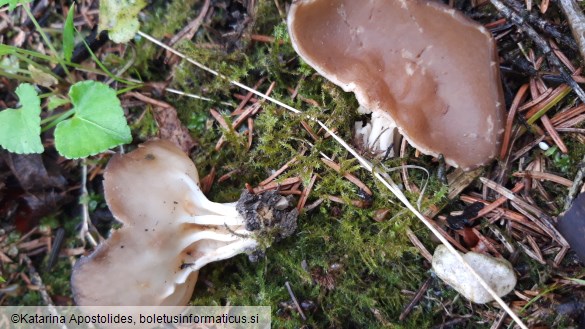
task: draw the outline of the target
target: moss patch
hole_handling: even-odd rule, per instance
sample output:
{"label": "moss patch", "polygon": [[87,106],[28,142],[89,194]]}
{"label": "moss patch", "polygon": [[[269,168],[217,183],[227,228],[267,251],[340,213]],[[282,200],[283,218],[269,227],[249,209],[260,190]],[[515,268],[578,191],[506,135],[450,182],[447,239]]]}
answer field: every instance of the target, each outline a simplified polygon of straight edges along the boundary
{"label": "moss patch", "polygon": [[[289,43],[286,28],[272,1],[259,1],[257,19],[249,31],[275,37],[274,43],[244,42],[245,47],[231,52],[224,48],[206,48],[199,38],[194,43],[181,43],[181,49],[192,58],[250,86],[265,78],[259,89],[265,91],[270,83],[276,82],[271,95],[304,111],[305,115],[296,115],[266,102],[254,120],[254,142],[250,151],[246,149],[247,138],[241,134],[243,130],[222,131],[208,113],[213,108],[223,113],[228,122],[230,108],[217,103],[221,101],[233,101],[233,94],[245,92],[187,63],[178,65],[173,83],[175,87],[215,99],[216,103],[169,96],[169,101],[177,106],[185,123],[190,121],[200,146],[192,155],[203,177],[215,166],[218,176],[234,171],[238,171],[228,181],[214,184],[209,196],[214,201],[235,201],[245,183],[256,185],[295,156],[304,148],[307,152],[278,179],[300,176],[305,185],[314,173],[318,176],[309,202],[332,195],[340,197],[348,204],[339,204],[326,200],[320,207],[300,215],[297,234],[269,248],[265,259],[251,264],[245,255],[206,267],[202,270],[192,303],[196,305],[268,305],[272,307],[274,326],[286,328],[298,328],[307,323],[319,328],[352,326],[373,328],[385,326],[408,327],[428,327],[432,320],[433,310],[440,311],[437,305],[425,305],[413,311],[404,324],[398,322],[398,316],[411,297],[402,290],[415,291],[428,275],[428,267],[407,238],[405,231],[408,226],[424,239],[428,235],[419,222],[400,206],[387,190],[378,187],[341,146],[330,138],[313,139],[302,127],[302,120],[316,132],[320,129],[306,117],[319,118],[346,140],[350,140],[353,123],[358,117],[354,95],[346,93],[317,75],[297,57]],[[360,189],[321,162],[322,153],[340,163],[343,172],[352,172],[374,190],[372,206],[364,209],[349,205],[352,200],[360,200]],[[289,282],[305,310],[308,320],[304,323],[292,304],[284,282]],[[446,188],[433,179],[428,189],[428,195],[435,195],[429,202],[441,202]],[[391,209],[391,218],[377,223],[373,219],[376,209]],[[215,148],[215,144],[223,132],[228,142],[219,152]],[[412,179],[422,186],[423,175],[414,172]],[[297,97],[291,100],[291,88],[297,90]],[[384,163],[390,166],[398,165],[397,159]],[[306,98],[320,106],[309,105]]]}

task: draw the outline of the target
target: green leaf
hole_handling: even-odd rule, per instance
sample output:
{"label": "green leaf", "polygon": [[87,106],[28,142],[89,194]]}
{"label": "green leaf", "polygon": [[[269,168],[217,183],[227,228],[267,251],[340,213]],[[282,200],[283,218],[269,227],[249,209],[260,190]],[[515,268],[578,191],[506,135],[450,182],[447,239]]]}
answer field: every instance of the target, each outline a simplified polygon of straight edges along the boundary
{"label": "green leaf", "polygon": [[556,145],[551,147],[543,154],[548,157],[553,155],[558,151],[558,147]]}
{"label": "green leaf", "polygon": [[0,7],[1,7],[7,4],[9,5],[9,11],[12,11],[20,2],[20,4],[24,4],[33,1],[31,0],[0,0]]}
{"label": "green leaf", "polygon": [[34,65],[30,64],[29,63],[28,68],[28,69],[30,76],[35,84],[45,87],[50,87],[57,84],[58,80],[53,75],[35,67]]}
{"label": "green leaf", "polygon": [[62,106],[66,104],[70,103],[70,101],[69,99],[65,99],[54,95],[49,97],[47,107],[49,111],[52,111],[58,107]]}
{"label": "green leaf", "polygon": [[110,39],[117,43],[124,43],[131,40],[139,29],[138,15],[141,9],[146,6],[146,0],[100,0],[99,17],[99,31],[108,30]]}
{"label": "green leaf", "polygon": [[102,83],[91,81],[77,82],[70,89],[69,93],[75,115],[70,119],[60,122],[55,129],[55,145],[60,154],[68,158],[78,158],[85,157],[99,153],[116,146],[132,141],[130,129],[125,119],[123,110],[114,90]]}
{"label": "green leaf", "polygon": [[70,62],[73,53],[74,45],[74,22],[75,2],[69,7],[69,11],[64,25],[63,32],[63,47],[64,57],[67,62]]}
{"label": "green leaf", "polygon": [[[0,68],[1,68],[6,72],[12,74],[17,74],[19,70],[19,61],[17,57],[12,55],[8,55],[10,56],[3,56],[2,60],[0,60]],[[2,51],[0,48],[0,56]]]}
{"label": "green leaf", "polygon": [[[13,54],[15,52],[13,47],[2,44],[0,44],[0,55]],[[3,0],[0,0],[1,1]]]}
{"label": "green leaf", "polygon": [[42,153],[44,149],[40,137],[40,115],[41,109],[40,104],[40,100],[34,88],[31,84],[24,83],[19,86],[15,92],[18,97],[21,104],[21,109],[6,109],[0,113],[0,145],[11,152],[21,154]]}
{"label": "green leaf", "polygon": [[580,285],[585,285],[585,280],[576,278],[564,278],[566,279],[574,282]]}

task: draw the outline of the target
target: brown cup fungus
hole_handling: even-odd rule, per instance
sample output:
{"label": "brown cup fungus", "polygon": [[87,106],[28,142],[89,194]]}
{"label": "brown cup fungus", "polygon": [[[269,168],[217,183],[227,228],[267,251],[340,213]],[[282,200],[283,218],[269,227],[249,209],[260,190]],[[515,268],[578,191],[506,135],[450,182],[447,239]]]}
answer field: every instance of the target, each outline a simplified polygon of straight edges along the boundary
{"label": "brown cup fungus", "polygon": [[449,7],[433,1],[401,0],[297,0],[292,3],[288,16],[289,33],[295,50],[304,60],[322,75],[348,92],[354,92],[361,106],[372,112],[371,131],[366,143],[376,143],[383,149],[391,146],[395,128],[415,147],[425,154],[436,156],[443,155],[447,163],[468,170],[483,165],[496,156],[503,131],[504,105],[494,40],[486,29]]}
{"label": "brown cup fungus", "polygon": [[272,241],[291,235],[296,227],[297,210],[288,211],[289,201],[273,191],[254,196],[245,191],[237,203],[222,204],[209,201],[200,189],[197,170],[191,159],[169,141],[152,141],[144,144],[134,151],[124,155],[115,155],[108,164],[104,177],[105,198],[115,218],[123,223],[122,227],[113,231],[110,237],[98,246],[90,256],[81,258],[74,267],[71,280],[74,298],[77,305],[113,306],[117,305],[136,306],[175,306],[186,305],[191,298],[200,268],[209,263],[229,258],[244,252],[252,252]]}

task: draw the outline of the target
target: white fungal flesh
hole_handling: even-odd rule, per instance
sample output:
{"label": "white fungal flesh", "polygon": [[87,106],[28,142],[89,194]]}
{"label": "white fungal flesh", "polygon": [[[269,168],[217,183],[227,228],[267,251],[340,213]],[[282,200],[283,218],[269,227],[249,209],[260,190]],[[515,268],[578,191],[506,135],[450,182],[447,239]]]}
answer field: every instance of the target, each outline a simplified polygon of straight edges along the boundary
{"label": "white fungal flesh", "polygon": [[177,224],[183,223],[194,226],[190,228],[195,231],[184,236],[179,247],[180,253],[185,255],[179,272],[175,274],[174,285],[165,291],[165,297],[172,295],[177,287],[186,282],[190,275],[209,263],[227,259],[239,254],[255,249],[258,245],[257,240],[249,238],[253,233],[245,229],[245,221],[236,208],[236,203],[221,204],[208,200],[201,190],[199,186],[188,174],[178,174],[177,178],[183,183],[187,185],[189,190],[187,198],[184,202],[185,213],[178,219]]}
{"label": "white fungal flesh", "polygon": [[254,239],[244,239],[240,238],[238,241],[227,245],[223,247],[218,248],[196,260],[190,267],[192,267],[192,271],[197,271],[206,265],[212,262],[228,259],[246,251],[254,250],[258,246],[258,242]]}
{"label": "white fungal flesh", "polygon": [[[374,153],[386,153],[389,148],[393,147],[393,142],[397,133],[397,127],[395,123],[388,114],[380,111],[374,111],[371,115],[371,122],[362,127],[361,122],[357,122],[354,128],[354,132],[358,140],[361,140],[366,147]],[[367,111],[360,107],[360,112],[367,113]],[[390,156],[395,155],[391,151]]]}
{"label": "white fungal flesh", "polygon": [[[238,239],[237,235],[231,234],[227,234],[223,232],[214,231],[208,230],[203,231],[199,231],[193,234],[186,236],[181,242],[181,250],[183,250],[197,242],[203,240],[212,240],[224,242],[231,242]],[[245,234],[250,232],[239,230],[240,234]]]}
{"label": "white fungal flesh", "polygon": [[[239,238],[237,241],[215,249],[211,250],[195,260],[191,263],[186,264],[182,270],[177,274],[175,282],[179,284],[185,282],[191,273],[198,271],[207,264],[218,261],[228,259],[244,252],[253,250],[258,247],[258,242],[253,239],[245,239]],[[170,291],[169,295],[174,292]]]}
{"label": "white fungal flesh", "polygon": [[191,192],[191,200],[196,209],[197,213],[202,215],[209,214],[216,214],[229,217],[240,217],[240,215],[236,209],[235,203],[230,203],[224,204],[213,202],[207,199],[196,182],[192,178],[185,174],[182,173],[177,176],[181,180],[186,184],[187,184]]}
{"label": "white fungal flesh", "polygon": [[368,146],[369,146],[368,142],[372,127],[370,123],[363,125],[361,121],[359,121],[354,123],[354,134],[361,145]]}
{"label": "white fungal flesh", "polygon": [[244,225],[244,220],[241,216],[233,217],[229,217],[222,215],[198,215],[194,216],[185,216],[180,218],[179,221],[185,223],[201,225],[217,225],[221,224],[229,226],[233,226]]}

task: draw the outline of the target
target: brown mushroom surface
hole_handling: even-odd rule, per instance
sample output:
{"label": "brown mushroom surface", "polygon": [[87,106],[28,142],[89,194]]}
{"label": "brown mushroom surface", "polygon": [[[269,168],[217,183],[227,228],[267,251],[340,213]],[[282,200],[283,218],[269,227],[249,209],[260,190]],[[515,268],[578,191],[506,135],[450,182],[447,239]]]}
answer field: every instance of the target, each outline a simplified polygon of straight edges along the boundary
{"label": "brown mushroom surface", "polygon": [[295,0],[291,6],[288,18],[290,36],[295,49],[303,59],[325,77],[345,90],[354,92],[360,104],[390,122],[395,122],[399,130],[412,145],[426,154],[437,156],[441,153],[449,164],[466,169],[471,169],[484,164],[496,156],[503,131],[504,105],[494,40],[486,29],[445,5],[431,1],[407,0]]}
{"label": "brown mushroom surface", "polygon": [[[82,258],[78,261],[72,274],[72,286],[75,300],[78,305],[91,305],[100,306],[123,305],[133,306],[144,305],[185,305],[192,295],[198,272],[191,273],[186,280],[179,276],[181,264],[185,262],[189,249],[185,240],[189,230],[180,231],[177,227],[182,224],[177,218],[188,212],[188,208],[192,206],[188,199],[190,189],[184,178],[189,177],[195,182],[199,182],[198,173],[193,163],[176,147],[168,141],[148,142],[133,152],[123,155],[116,155],[110,160],[105,174],[104,187],[106,200],[114,216],[123,223],[123,227],[113,231],[112,235],[100,245],[91,256]],[[187,177],[178,177],[177,173],[183,173]]]}
{"label": "brown mushroom surface", "polygon": [[208,200],[200,189],[197,170],[191,159],[172,143],[158,140],[145,143],[130,153],[115,156],[110,160],[104,175],[105,198],[114,216],[123,224],[88,257],[83,257],[76,263],[72,272],[71,284],[75,301],[80,306],[174,306],[186,305],[190,299],[197,279],[199,269],[209,263],[230,258],[236,255],[255,251],[260,246],[257,237],[261,237],[265,248],[273,241],[290,236],[296,228],[297,209],[286,198],[271,190],[258,195],[244,191],[237,203],[216,203]]}

